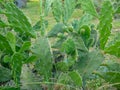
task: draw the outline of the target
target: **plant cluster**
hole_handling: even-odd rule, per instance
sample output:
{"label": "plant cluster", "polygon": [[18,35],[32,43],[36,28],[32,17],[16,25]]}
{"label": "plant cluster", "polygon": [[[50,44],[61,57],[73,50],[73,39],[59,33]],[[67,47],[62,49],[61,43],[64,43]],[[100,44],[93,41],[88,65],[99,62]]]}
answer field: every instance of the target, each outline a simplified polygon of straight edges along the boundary
{"label": "plant cluster", "polygon": [[[61,0],[45,0],[44,5],[42,0],[40,0],[40,19],[33,27],[27,18],[20,9],[19,9],[12,3],[2,3],[2,8],[0,8],[0,83],[1,85],[0,89],[5,90],[43,90],[41,89],[48,90],[74,90],[79,89],[87,90],[88,82],[96,79],[96,81],[103,80],[100,82],[98,82],[95,89],[102,89],[101,82],[105,82],[109,83],[109,86],[113,86],[119,90],[120,88],[120,64],[115,62],[105,61],[106,54],[120,58],[120,41],[119,34],[113,39],[110,38],[112,30],[112,25],[113,17],[115,13],[119,13],[119,8],[114,9],[111,1],[107,0],[103,1],[101,9],[99,14],[98,14],[94,5],[91,0],[78,0],[81,5],[81,8],[84,12],[83,16],[79,19],[71,22],[69,20],[74,12],[76,5],[76,0],[65,0],[61,2]],[[56,23],[52,29],[48,33],[47,31],[49,23],[45,18],[51,10],[56,21]],[[97,24],[93,24],[91,20],[96,19],[100,22]]]}

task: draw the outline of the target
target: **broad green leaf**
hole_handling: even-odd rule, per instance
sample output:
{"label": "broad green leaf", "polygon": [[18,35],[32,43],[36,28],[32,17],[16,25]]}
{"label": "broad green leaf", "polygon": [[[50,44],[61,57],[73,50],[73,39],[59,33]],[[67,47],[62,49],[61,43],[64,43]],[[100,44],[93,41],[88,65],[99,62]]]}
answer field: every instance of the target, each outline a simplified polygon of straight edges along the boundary
{"label": "broad green leaf", "polygon": [[76,67],[76,70],[77,68],[80,73],[82,77],[86,77],[87,76],[88,77],[91,73],[92,75],[92,72],[98,68],[103,61],[104,59],[104,57],[100,51],[99,50],[97,51],[93,51],[89,52],[85,57],[84,55],[84,59],[83,57],[79,62],[78,61],[75,67]]}
{"label": "broad green leaf", "polygon": [[13,78],[15,83],[18,88],[20,83],[20,78],[22,66],[23,57],[21,53],[14,53],[11,60],[11,65]]}
{"label": "broad green leaf", "polygon": [[19,51],[20,52],[24,52],[25,50],[29,50],[31,45],[31,42],[27,41],[26,42],[25,41]]}
{"label": "broad green leaf", "polygon": [[73,39],[75,43],[76,49],[79,50],[83,51],[88,52],[88,51],[87,47],[86,47],[84,42],[82,38],[81,37],[77,35],[75,36],[73,35],[74,38]]}
{"label": "broad green leaf", "polygon": [[75,85],[79,87],[82,87],[82,78],[78,72],[76,71],[72,71],[68,73],[68,74],[73,82],[74,82]]}
{"label": "broad green leaf", "polygon": [[16,5],[15,5],[12,3],[7,3],[5,6],[6,12],[2,13],[5,14],[7,18],[9,23],[11,24],[10,27],[11,27],[17,32],[21,32],[19,33],[25,34],[30,36],[35,37],[33,30],[32,32],[32,27],[27,18],[20,9],[17,8]]}
{"label": "broad green leaf", "polygon": [[120,57],[120,41],[116,41],[113,45],[110,46],[105,48],[105,52],[111,54],[112,55],[116,55],[114,56]]}
{"label": "broad green leaf", "polygon": [[4,67],[0,66],[0,82],[5,82],[10,80],[11,79],[12,79],[11,71],[8,69]]}
{"label": "broad green leaf", "polygon": [[92,0],[80,0],[82,9],[89,14],[94,15],[92,16],[98,17],[98,15],[95,8],[93,3]]}
{"label": "broad green leaf", "polygon": [[112,20],[113,12],[112,5],[110,1],[104,1],[100,14],[100,18],[98,19],[100,20],[98,28],[100,33],[100,48],[103,49],[104,49],[105,46],[107,41],[108,41],[108,39],[111,33],[112,24]]}
{"label": "broad green leaf", "polygon": [[14,53],[16,50],[16,38],[14,33],[10,32],[8,32],[6,36],[7,40],[8,40],[9,44],[11,47]]}
{"label": "broad green leaf", "polygon": [[43,77],[45,81],[49,81],[50,77],[51,77],[52,67],[52,56],[49,43],[47,38],[45,37],[41,37],[37,39],[33,45],[32,52],[37,56],[38,60],[36,62],[35,67],[38,72],[42,75],[43,75]]}
{"label": "broad green leaf", "polygon": [[49,33],[48,31],[48,37],[56,37],[58,33],[63,33],[64,31],[64,24],[60,23],[56,24],[50,31]]}
{"label": "broad green leaf", "polygon": [[8,41],[5,36],[4,37],[1,33],[0,36],[0,50],[2,50],[4,52],[11,54],[13,53],[12,49]]}
{"label": "broad green leaf", "polygon": [[75,8],[76,2],[75,0],[64,0],[63,14],[63,22],[66,23],[67,23],[70,18],[71,17],[73,12]]}
{"label": "broad green leaf", "polygon": [[61,0],[54,0],[53,4],[52,5],[52,12],[54,17],[57,22],[60,22],[62,17],[62,4]]}
{"label": "broad green leaf", "polygon": [[70,55],[74,54],[76,49],[75,44],[75,43],[72,38],[68,38],[65,42],[63,42],[61,49],[61,51],[67,53],[69,55]]}

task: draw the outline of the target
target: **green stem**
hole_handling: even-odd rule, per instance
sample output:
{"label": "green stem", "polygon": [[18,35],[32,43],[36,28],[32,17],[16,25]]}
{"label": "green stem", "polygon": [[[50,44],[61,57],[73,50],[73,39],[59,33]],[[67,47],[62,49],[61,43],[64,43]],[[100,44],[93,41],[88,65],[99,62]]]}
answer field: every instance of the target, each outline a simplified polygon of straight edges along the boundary
{"label": "green stem", "polygon": [[45,28],[44,23],[44,19],[43,6],[43,2],[44,1],[40,0],[40,23],[41,29],[40,27],[41,35],[42,36],[46,35],[45,34],[45,30],[44,32]]}

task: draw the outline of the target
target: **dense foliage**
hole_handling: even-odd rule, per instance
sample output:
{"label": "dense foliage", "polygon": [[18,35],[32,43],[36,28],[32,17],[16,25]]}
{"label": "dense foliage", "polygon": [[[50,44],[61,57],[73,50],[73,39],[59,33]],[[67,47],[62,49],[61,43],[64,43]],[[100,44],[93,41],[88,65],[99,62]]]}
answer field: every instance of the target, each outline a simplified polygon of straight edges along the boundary
{"label": "dense foliage", "polygon": [[[112,33],[112,24],[113,18],[115,14],[120,12],[118,5],[115,9],[110,0],[106,0],[102,2],[102,5],[99,12],[97,12],[93,2],[90,0],[77,0],[80,4],[81,8],[84,12],[83,16],[77,20],[69,21],[71,17],[74,12],[76,5],[76,0],[63,0],[65,1],[57,0],[45,0],[44,6],[42,0],[40,0],[40,19],[33,27],[27,18],[20,9],[19,9],[12,3],[1,3],[2,7],[0,7],[0,84],[2,85],[0,89],[5,90],[42,90],[40,89],[49,90],[72,90],[81,89],[85,90],[90,89],[98,90],[104,88],[101,84],[102,82],[109,83],[108,87],[112,86],[119,90],[120,88],[120,65],[117,61],[107,60],[106,62],[106,55],[113,56],[120,58],[120,39],[119,37],[120,33],[113,39],[110,38]],[[56,23],[52,29],[48,33],[47,30],[50,23],[44,18],[52,11],[54,17],[56,21]],[[92,80],[97,81],[98,79],[100,84],[92,88],[88,86],[88,81],[92,82]],[[100,22],[97,24],[92,23],[92,19],[96,19]]]}

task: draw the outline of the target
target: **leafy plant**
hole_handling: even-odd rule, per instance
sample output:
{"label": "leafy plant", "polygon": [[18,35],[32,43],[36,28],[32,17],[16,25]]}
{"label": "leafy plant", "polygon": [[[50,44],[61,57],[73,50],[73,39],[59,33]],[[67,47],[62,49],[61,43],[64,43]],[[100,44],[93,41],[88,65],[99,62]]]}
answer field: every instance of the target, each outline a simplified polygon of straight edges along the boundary
{"label": "leafy plant", "polygon": [[[76,4],[74,0],[46,0],[44,4],[41,0],[40,5],[40,20],[32,27],[28,20],[21,10],[20,10],[12,3],[1,4],[5,7],[0,10],[0,14],[5,16],[6,20],[0,20],[0,28],[2,28],[0,34],[0,48],[1,52],[0,53],[1,68],[2,73],[0,73],[1,78],[0,82],[6,82],[13,79],[15,84],[14,87],[1,87],[3,90],[7,88],[8,90],[12,88],[25,89],[34,89],[38,90],[39,88],[55,90],[62,89],[64,90],[69,89],[76,89],[86,88],[87,81],[92,75],[93,71],[98,70],[95,74],[103,78],[107,82],[114,84],[115,83],[119,83],[120,81],[115,78],[119,78],[119,70],[113,71],[113,68],[111,68],[111,65],[107,65],[109,70],[104,72],[99,70],[101,66],[104,61],[106,53],[111,55],[115,55],[116,57],[120,57],[119,50],[120,52],[119,45],[119,40],[114,41],[111,45],[107,45],[109,38],[111,34],[112,24],[112,20],[114,13],[113,6],[109,0],[104,1],[101,9],[99,14],[97,13],[93,3],[91,0],[78,0],[84,12],[83,16],[78,20],[74,20],[70,23],[69,21],[75,9]],[[52,29],[47,33],[46,31],[48,22],[44,18],[48,15],[50,10],[52,10],[53,15],[56,21],[56,23]],[[95,18],[99,21],[98,25],[92,23],[93,18]],[[8,76],[3,76],[4,72],[8,74]],[[119,89],[119,85],[112,85],[114,86]],[[51,39],[55,42],[51,43],[50,39]],[[33,78],[39,79],[34,81]],[[28,73],[23,69],[27,69]],[[28,76],[29,77],[25,77],[25,75]],[[50,1],[50,3],[47,2]]]}

